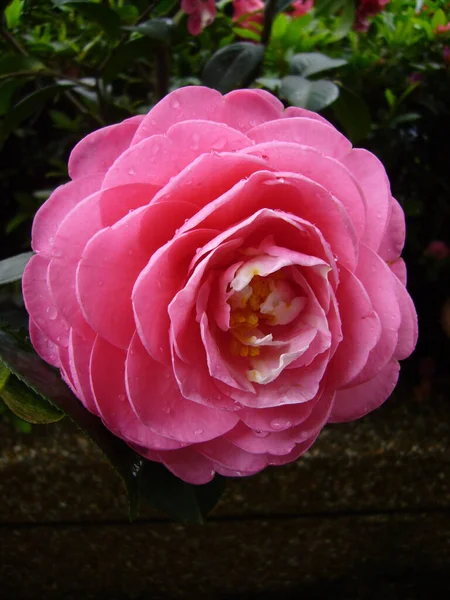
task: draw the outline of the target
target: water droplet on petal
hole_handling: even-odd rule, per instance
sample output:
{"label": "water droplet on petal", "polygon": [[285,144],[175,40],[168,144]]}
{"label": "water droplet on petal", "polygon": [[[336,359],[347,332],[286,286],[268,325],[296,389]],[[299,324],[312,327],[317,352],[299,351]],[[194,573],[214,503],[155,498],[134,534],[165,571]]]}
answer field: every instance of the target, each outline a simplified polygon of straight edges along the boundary
{"label": "water droplet on petal", "polygon": [[272,429],[279,430],[283,430],[287,428],[291,425],[291,421],[287,419],[283,418],[277,418],[270,421],[270,427],[271,425]]}
{"label": "water droplet on petal", "polygon": [[202,429],[198,429],[194,431],[195,435],[200,435],[204,433],[204,430]]}
{"label": "water droplet on petal", "polygon": [[163,408],[163,412],[167,414],[170,414],[171,412],[171,408],[167,406]]}
{"label": "water droplet on petal", "polygon": [[127,397],[123,394],[119,394],[121,395],[118,395],[118,399],[120,402],[124,402],[126,398]]}
{"label": "water droplet on petal", "polygon": [[200,137],[198,133],[194,133],[192,136],[192,148],[193,150],[197,150],[199,146],[199,143]]}
{"label": "water droplet on petal", "polygon": [[99,287],[103,286],[103,281],[98,281],[98,285]]}
{"label": "water droplet on petal", "polygon": [[180,102],[175,98],[173,98],[170,105],[172,109],[178,109],[180,106]]}
{"label": "water droplet on petal", "polygon": [[223,149],[227,142],[227,138],[225,136],[221,136],[223,137],[220,137],[210,145],[213,150],[218,150]]}
{"label": "water droplet on petal", "polygon": [[47,308],[47,313],[49,320],[53,321],[56,319],[58,312],[56,307],[57,306],[51,305]]}
{"label": "water droplet on petal", "polygon": [[128,171],[128,175],[130,176],[134,176],[135,174],[135,170],[132,168],[131,167]]}
{"label": "water droplet on petal", "polygon": [[258,430],[254,430],[254,433],[256,437],[263,438],[267,437],[269,434],[269,432],[265,431]]}

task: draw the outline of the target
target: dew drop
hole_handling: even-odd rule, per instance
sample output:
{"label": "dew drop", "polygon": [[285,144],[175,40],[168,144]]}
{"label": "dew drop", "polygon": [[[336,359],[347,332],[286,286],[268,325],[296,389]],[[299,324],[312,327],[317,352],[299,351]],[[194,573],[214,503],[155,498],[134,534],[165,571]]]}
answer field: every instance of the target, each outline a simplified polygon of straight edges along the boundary
{"label": "dew drop", "polygon": [[103,286],[103,281],[98,281],[98,285],[99,287]]}
{"label": "dew drop", "polygon": [[194,431],[195,435],[199,435],[203,434],[204,430],[202,429],[198,429]]}
{"label": "dew drop", "polygon": [[167,406],[163,408],[163,412],[167,414],[170,414],[171,412],[171,408]]}
{"label": "dew drop", "polygon": [[171,108],[176,109],[178,109],[180,106],[180,102],[175,98],[173,98],[170,105],[171,105]]}
{"label": "dew drop", "polygon": [[54,305],[50,305],[46,310],[49,320],[53,321],[56,319],[57,315],[57,309]]}
{"label": "dew drop", "polygon": [[270,421],[270,425],[273,429],[278,430],[284,429],[288,428],[291,424],[292,423],[288,420],[283,418],[277,418]]}
{"label": "dew drop", "polygon": [[128,171],[128,175],[130,176],[134,176],[136,174],[134,169],[132,168],[131,167]]}
{"label": "dew drop", "polygon": [[121,395],[117,395],[119,396],[117,397],[120,402],[124,402],[126,398],[124,394],[119,394]]}
{"label": "dew drop", "polygon": [[263,438],[267,437],[269,434],[269,432],[258,430],[254,430],[254,433],[256,437]]}
{"label": "dew drop", "polygon": [[130,249],[128,252],[128,255],[131,256],[133,255],[133,250]]}
{"label": "dew drop", "polygon": [[150,122],[151,125],[154,126],[156,125],[156,120],[154,119],[153,118]]}

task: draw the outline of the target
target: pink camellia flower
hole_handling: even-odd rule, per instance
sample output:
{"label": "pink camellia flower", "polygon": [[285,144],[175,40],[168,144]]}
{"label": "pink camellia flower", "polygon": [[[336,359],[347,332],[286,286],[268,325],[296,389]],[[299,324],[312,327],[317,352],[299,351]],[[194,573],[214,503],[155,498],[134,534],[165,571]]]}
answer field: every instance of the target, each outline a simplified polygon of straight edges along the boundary
{"label": "pink camellia flower", "polygon": [[364,32],[368,30],[370,25],[369,21],[369,17],[373,17],[383,10],[383,9],[389,2],[389,0],[357,0],[356,13],[354,28],[355,30]]}
{"label": "pink camellia flower", "polygon": [[299,17],[304,15],[311,11],[314,5],[314,0],[298,0],[292,3],[292,9],[290,13],[292,16]]}
{"label": "pink camellia flower", "polygon": [[300,108],[286,108],[273,95],[261,90],[237,90],[225,95],[204,87],[186,87],[169,94],[148,113],[91,133],[76,146],[69,159],[70,182],[56,189],[36,214],[33,226],[33,256],[23,276],[23,292],[30,319],[30,337],[41,357],[61,370],[61,375],[87,409],[99,416],[107,427],[145,457],[160,462],[185,481],[200,484],[210,480],[215,472],[228,476],[243,476],[293,461],[310,447],[326,423],[359,419],[382,404],[398,382],[399,362],[413,351],[418,333],[415,309],[405,287],[406,273],[401,254],[405,236],[403,211],[391,195],[387,174],[378,159],[366,150],[353,149],[350,142],[321,116]]}
{"label": "pink camellia flower", "polygon": [[199,35],[207,26],[211,25],[215,18],[216,10],[215,0],[182,0],[181,5],[182,10],[189,15],[188,20],[188,31],[195,36]]}
{"label": "pink camellia flower", "polygon": [[240,27],[259,33],[260,33],[261,29],[253,26],[256,24],[262,26],[263,22],[263,18],[264,2],[261,0],[233,0],[233,22],[238,23]]}
{"label": "pink camellia flower", "polygon": [[438,25],[435,30],[435,33],[442,34],[444,34],[450,32],[450,22],[445,25]]}

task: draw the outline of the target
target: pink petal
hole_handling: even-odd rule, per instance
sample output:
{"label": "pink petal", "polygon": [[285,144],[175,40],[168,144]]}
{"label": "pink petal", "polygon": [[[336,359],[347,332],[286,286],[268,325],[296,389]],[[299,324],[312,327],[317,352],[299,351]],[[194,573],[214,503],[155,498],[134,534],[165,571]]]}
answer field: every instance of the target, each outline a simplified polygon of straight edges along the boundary
{"label": "pink petal", "polygon": [[356,180],[347,168],[338,161],[322,154],[314,148],[290,143],[268,142],[245,149],[245,153],[263,158],[268,167],[276,171],[291,172],[300,174],[320,184],[342,203],[349,215],[358,237],[361,237],[366,226],[366,213],[365,198]]}
{"label": "pink petal", "polygon": [[165,466],[176,476],[188,483],[199,485],[207,483],[213,479],[215,473],[211,461],[198,452],[196,447],[188,447],[183,449],[174,451],[160,452],[161,459]]}
{"label": "pink petal", "polygon": [[193,87],[185,87],[177,89],[166,96],[145,116],[136,133],[131,145],[137,144],[144,139],[157,134],[165,134],[171,126],[182,121],[199,119],[204,120],[217,121],[221,121],[221,116],[223,101],[221,94],[214,90],[204,87],[197,86]]}
{"label": "pink petal", "polygon": [[[283,112],[284,108],[284,106],[282,102],[271,93],[267,91],[260,89],[252,89],[251,91],[257,94],[264,99],[269,102],[281,113]],[[286,111],[283,113],[286,114]]]}
{"label": "pink petal", "polygon": [[59,346],[68,346],[69,326],[58,310],[51,295],[47,280],[47,276],[49,259],[37,254],[31,258],[26,267],[22,279],[22,288],[25,306],[31,318],[42,332],[55,344]]}
{"label": "pink petal", "polygon": [[294,449],[288,454],[283,456],[267,455],[268,465],[282,465],[290,463],[296,460],[308,450],[314,443],[319,435],[320,431],[307,440],[301,443],[296,445]]}
{"label": "pink petal", "polygon": [[222,437],[210,441],[196,446],[196,449],[203,455],[226,468],[236,472],[237,477],[243,472],[249,475],[257,472],[263,469],[267,464],[265,455],[254,454],[244,451]]}
{"label": "pink petal", "polygon": [[[280,119],[282,115],[283,105],[278,101],[274,103],[271,95],[262,94],[257,90],[246,89],[233,91],[224,96],[224,103],[221,117],[221,121],[234,128],[245,133],[250,129],[261,124],[271,120]],[[251,110],[248,109],[251,105]]]}
{"label": "pink petal", "polygon": [[90,358],[95,337],[92,331],[83,338],[77,334],[71,329],[69,340],[69,358],[73,380],[78,391],[78,397],[89,411],[97,415],[99,414],[97,408],[92,391],[90,380],[90,372],[89,370]]}
{"label": "pink petal", "polygon": [[30,317],[29,322],[29,333],[31,342],[34,348],[41,358],[50,364],[56,367],[60,366],[58,346],[51,341],[38,327],[34,321]]}
{"label": "pink petal", "polygon": [[125,217],[112,227],[101,230],[87,244],[78,267],[77,276],[77,295],[84,317],[94,331],[116,346],[126,349],[135,329],[131,298],[132,290],[138,276],[154,252],[174,234],[176,229],[192,212],[192,206],[180,203],[169,210],[166,206],[158,204],[140,208]]}
{"label": "pink petal", "polygon": [[126,361],[126,376],[128,396],[133,407],[140,420],[149,427],[157,434],[174,439],[180,442],[197,443],[212,439],[225,433],[234,427],[239,418],[232,412],[209,408],[186,399],[182,397],[171,369],[166,368],[151,358],[142,345],[137,334],[132,339]]}
{"label": "pink petal", "polygon": [[379,371],[375,377],[366,382],[355,387],[348,388],[337,392],[334,404],[329,422],[344,422],[354,420],[362,417],[379,407],[390,395],[396,386],[400,369],[399,364],[396,360],[391,360]]}
{"label": "pink petal", "polygon": [[376,251],[379,247],[383,237],[390,216],[391,208],[391,198],[390,185],[383,165],[373,154],[363,149],[355,149],[343,159],[343,163],[353,174],[362,188],[364,194],[366,198],[367,220],[366,230],[362,239],[363,243]]}
{"label": "pink petal", "polygon": [[378,342],[381,334],[381,325],[377,314],[373,309],[370,299],[365,289],[357,278],[343,267],[340,269],[340,283],[336,294],[339,307],[339,314],[342,325],[343,338],[327,370],[327,383],[335,389],[338,389],[356,377],[361,371],[367,362],[369,354]]}
{"label": "pink petal", "polygon": [[405,215],[399,203],[393,198],[391,200],[391,213],[390,218],[381,241],[378,254],[386,261],[395,261],[401,255],[405,241]]}
{"label": "pink petal", "polygon": [[407,281],[407,275],[405,262],[400,257],[394,261],[387,263],[390,269],[404,286],[406,287]]}
{"label": "pink petal", "polygon": [[381,259],[371,250],[361,244],[359,262],[355,274],[367,292],[373,307],[380,320],[381,326],[381,336],[376,346],[370,351],[368,360],[364,368],[349,385],[353,387],[371,379],[391,360],[398,342],[398,333],[401,321],[401,315],[397,298],[394,278],[385,262]]}
{"label": "pink petal", "polygon": [[238,415],[243,423],[244,423],[251,429],[257,432],[277,432],[290,428],[288,427],[299,425],[305,421],[311,413],[317,399],[311,400],[313,401],[297,404],[292,404],[266,408],[257,409],[244,407],[240,409]]}
{"label": "pink petal", "polygon": [[[145,348],[154,359],[165,364],[170,364],[169,335],[170,321],[168,313],[168,305],[182,286],[188,274],[188,268],[197,247],[201,246],[215,235],[215,230],[198,229],[176,237],[154,254],[137,279],[132,292],[132,302],[138,333]],[[167,208],[177,207],[178,203],[171,204]]]}
{"label": "pink petal", "polygon": [[100,187],[103,176],[91,175],[68,183],[57,188],[40,208],[36,214],[33,222],[32,231],[32,246],[35,251],[51,256],[53,243],[58,227],[67,214],[80,202],[85,198],[96,192]]}
{"label": "pink petal", "polygon": [[283,142],[290,142],[312,147],[326,155],[334,158],[341,159],[347,155],[351,149],[351,143],[333,127],[315,119],[298,117],[279,119],[264,123],[251,129],[247,133],[248,137],[258,143],[278,141]]}
{"label": "pink petal", "polygon": [[304,442],[317,434],[322,428],[328,420],[332,406],[334,397],[334,393],[326,393],[315,403],[311,413],[305,421],[296,427],[293,426],[284,430],[262,435],[264,432],[256,433],[241,423],[236,426],[232,431],[226,434],[226,438],[241,449],[256,454],[263,454],[267,453],[280,456],[287,455],[294,449],[296,445]]}
{"label": "pink petal", "polygon": [[75,147],[70,155],[68,167],[70,176],[73,180],[93,174],[104,174],[117,158],[128,148],[135,133],[139,125],[143,121],[143,116],[139,115],[128,119],[118,124],[105,127],[93,132],[81,140]]}
{"label": "pink petal", "polygon": [[240,181],[265,167],[264,162],[256,157],[235,153],[212,153],[210,154],[203,154],[194,160],[189,166],[173,177],[169,182],[154,198],[154,202],[169,202],[182,200],[194,204],[199,208],[206,206],[223,194]]}
{"label": "pink petal", "polygon": [[406,289],[399,279],[393,273],[395,291],[401,315],[401,324],[398,331],[398,342],[393,356],[398,360],[402,360],[408,357],[413,351],[417,343],[418,333],[418,327],[416,310],[412,300]]}
{"label": "pink petal", "polygon": [[90,368],[91,376],[91,383],[99,413],[108,428],[116,435],[131,443],[136,444],[155,451],[181,448],[182,444],[173,440],[159,436],[141,422],[137,417],[128,400],[125,384],[125,367],[126,353],[97,336],[92,351]]}
{"label": "pink petal", "polygon": [[235,151],[246,147],[252,143],[245,135],[223,124],[205,120],[189,120],[171,126],[166,135],[156,135],[146,139],[135,145],[121,155],[108,172],[103,183],[104,188],[126,183],[149,183],[155,185],[164,185],[200,155],[214,151]]}
{"label": "pink petal", "polygon": [[89,240],[100,230],[106,226],[111,225],[128,213],[138,207],[148,203],[149,198],[154,190],[151,186],[142,185],[138,184],[114,188],[97,192],[79,203],[64,219],[57,230],[53,246],[54,257],[50,263],[48,278],[52,294],[58,307],[68,323],[82,335],[86,328],[86,322],[79,305],[76,295],[76,271],[84,249]]}
{"label": "pink petal", "polygon": [[289,107],[285,109],[283,116],[285,118],[294,118],[296,117],[307,118],[319,121],[329,126],[333,127],[328,120],[323,117],[317,113],[303,108],[297,107]]}

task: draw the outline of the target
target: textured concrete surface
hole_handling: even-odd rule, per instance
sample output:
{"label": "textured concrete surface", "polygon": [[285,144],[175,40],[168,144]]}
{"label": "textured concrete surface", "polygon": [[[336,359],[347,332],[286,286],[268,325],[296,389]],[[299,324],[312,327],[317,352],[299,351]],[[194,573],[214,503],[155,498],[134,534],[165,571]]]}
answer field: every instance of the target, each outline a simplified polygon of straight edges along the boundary
{"label": "textured concrete surface", "polygon": [[441,398],[429,403],[392,399],[377,412],[356,423],[328,426],[310,452],[293,465],[268,470],[252,478],[230,481],[224,497],[204,527],[184,527],[167,522],[164,516],[147,507],[142,511],[140,522],[128,524],[126,500],[120,481],[95,448],[68,422],[46,427],[34,427],[32,435],[19,435],[0,425],[0,597],[21,599],[94,598],[128,599],[153,598],[303,598],[413,599],[450,597],[450,399]]}

